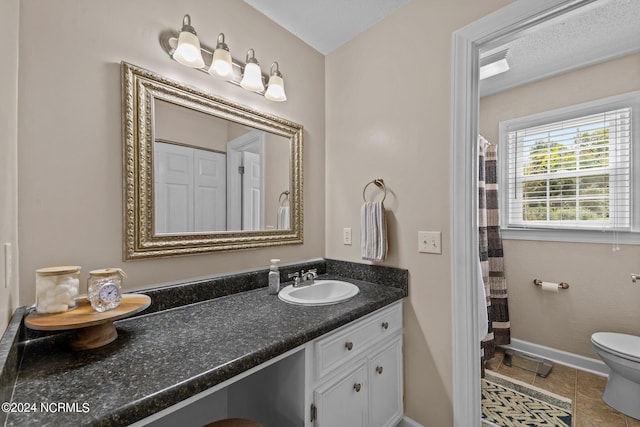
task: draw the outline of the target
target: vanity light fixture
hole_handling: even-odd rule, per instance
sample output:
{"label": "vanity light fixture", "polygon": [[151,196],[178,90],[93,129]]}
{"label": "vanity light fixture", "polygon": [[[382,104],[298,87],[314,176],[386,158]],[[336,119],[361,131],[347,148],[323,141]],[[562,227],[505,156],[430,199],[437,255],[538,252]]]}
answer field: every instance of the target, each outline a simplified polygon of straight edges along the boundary
{"label": "vanity light fixture", "polygon": [[494,53],[480,58],[480,74],[479,79],[482,80],[505,72],[510,69],[509,65],[507,61],[507,56],[509,52],[509,49],[505,49]]}
{"label": "vanity light fixture", "polygon": [[216,49],[214,50],[211,65],[208,71],[212,76],[227,80],[233,79],[233,72],[232,59],[227,45],[224,40],[224,34],[220,33],[218,37]]}
{"label": "vanity light fixture", "polygon": [[262,73],[258,62],[255,56],[255,52],[253,48],[248,50],[246,57],[246,64],[244,68],[243,76],[241,81],[240,86],[247,90],[255,92],[264,92],[264,84],[262,80]]}
{"label": "vanity light fixture", "polygon": [[[272,101],[281,102],[287,99],[284,90],[284,81],[277,62],[273,62],[269,75],[263,74],[252,47],[248,50],[245,62],[233,58],[225,41],[225,33],[219,33],[216,48],[212,49],[200,43],[195,30],[191,25],[191,19],[189,15],[185,15],[183,19],[183,25],[180,33],[170,30],[160,33],[160,44],[164,51],[173,59],[183,65],[209,74],[214,77],[225,80],[246,90],[257,93]],[[264,82],[268,82],[266,90]]]}
{"label": "vanity light fixture", "polygon": [[286,100],[286,96],[284,88],[284,82],[281,74],[279,70],[279,66],[277,62],[273,62],[271,66],[271,74],[269,78],[267,89],[265,93],[266,98],[272,101],[278,102],[282,102]]}
{"label": "vanity light fixture", "polygon": [[178,62],[185,66],[193,68],[200,68],[204,67],[204,61],[202,57],[200,43],[195,30],[191,25],[191,20],[188,14],[184,16],[182,29],[179,35],[176,49],[172,57]]}

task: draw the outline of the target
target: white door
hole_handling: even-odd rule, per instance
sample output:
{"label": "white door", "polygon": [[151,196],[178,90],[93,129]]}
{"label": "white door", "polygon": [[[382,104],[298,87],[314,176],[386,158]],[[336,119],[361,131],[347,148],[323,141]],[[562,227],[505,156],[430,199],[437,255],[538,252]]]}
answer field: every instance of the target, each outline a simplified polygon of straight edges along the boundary
{"label": "white door", "polygon": [[402,345],[401,336],[393,340],[393,344],[388,347],[369,360],[368,366],[370,382],[370,426],[389,427],[395,426],[402,416],[403,412],[403,400],[402,402],[403,388],[402,357]]}
{"label": "white door", "polygon": [[179,233],[192,231],[194,227],[193,218],[193,158],[192,149],[178,145],[156,142],[154,154],[155,222],[155,233]]}
{"label": "white door", "polygon": [[226,230],[226,155],[220,153],[156,141],[154,155],[154,179],[155,191],[154,195],[155,233],[175,233],[221,231]]}
{"label": "white door", "polygon": [[244,172],[242,182],[242,206],[243,230],[258,230],[262,229],[262,203],[263,198],[262,183],[262,174],[261,155],[246,151],[242,153],[243,157],[243,166]]}
{"label": "white door", "polygon": [[194,149],[193,153],[194,157],[195,172],[194,177],[194,218],[195,232],[221,231],[226,231],[226,154],[209,151]]}
{"label": "white door", "polygon": [[366,361],[364,361],[351,373],[332,383],[327,384],[319,388],[314,391],[314,399],[317,411],[316,427],[335,427],[339,426],[360,427],[364,427],[368,425],[367,408],[367,374]]}

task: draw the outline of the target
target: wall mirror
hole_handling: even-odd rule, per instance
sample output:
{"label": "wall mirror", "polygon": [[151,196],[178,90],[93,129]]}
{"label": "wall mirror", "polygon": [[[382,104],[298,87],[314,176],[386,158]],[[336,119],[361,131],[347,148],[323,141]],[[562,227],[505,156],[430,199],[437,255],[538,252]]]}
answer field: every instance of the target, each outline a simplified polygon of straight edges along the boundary
{"label": "wall mirror", "polygon": [[302,125],[219,98],[127,63],[122,63],[124,151],[124,259],[132,259],[180,255],[291,244],[303,243],[302,188],[303,165],[302,161],[303,129]]}

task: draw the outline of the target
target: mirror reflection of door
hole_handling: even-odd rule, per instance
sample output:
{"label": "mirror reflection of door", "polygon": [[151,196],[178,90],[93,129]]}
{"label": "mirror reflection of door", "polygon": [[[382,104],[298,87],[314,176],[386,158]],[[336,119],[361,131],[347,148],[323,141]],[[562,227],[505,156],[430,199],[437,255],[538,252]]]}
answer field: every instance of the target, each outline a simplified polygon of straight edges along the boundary
{"label": "mirror reflection of door", "polygon": [[156,210],[155,233],[179,233],[217,231],[226,231],[226,155],[222,153],[185,146],[163,141],[155,141],[154,180]]}
{"label": "mirror reflection of door", "polygon": [[198,149],[194,149],[194,164],[195,168],[194,173],[194,202],[195,232],[220,231],[226,231],[226,154]]}
{"label": "mirror reflection of door", "polygon": [[[254,231],[274,229],[278,228],[279,196],[282,192],[291,190],[291,147],[288,138],[159,99],[154,99],[154,187],[154,225],[156,234],[174,234],[228,231]],[[286,229],[290,228],[286,220]]]}
{"label": "mirror reflection of door", "polygon": [[244,172],[242,182],[242,196],[243,203],[242,208],[243,226],[242,230],[260,230],[262,227],[262,193],[263,182],[262,178],[261,155],[250,152],[243,152],[243,166]]}
{"label": "mirror reflection of door", "polygon": [[253,130],[230,141],[227,145],[227,207],[228,229],[233,230],[259,230],[263,228],[264,220],[264,164],[265,136],[264,132]]}

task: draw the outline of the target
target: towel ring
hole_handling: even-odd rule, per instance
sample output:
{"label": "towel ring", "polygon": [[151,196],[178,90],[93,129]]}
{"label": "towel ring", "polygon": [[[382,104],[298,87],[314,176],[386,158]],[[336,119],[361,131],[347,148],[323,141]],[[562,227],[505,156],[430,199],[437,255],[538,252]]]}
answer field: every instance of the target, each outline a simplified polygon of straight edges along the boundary
{"label": "towel ring", "polygon": [[383,199],[382,197],[381,203],[382,201],[383,203],[386,198],[387,192],[383,179],[379,178],[378,178],[371,181],[366,184],[363,190],[363,199],[365,202],[367,201],[365,195],[367,189],[369,185],[374,184],[379,188],[383,190],[384,192]]}
{"label": "towel ring", "polygon": [[[287,190],[286,190],[282,192],[279,197],[279,202],[280,206],[282,206],[284,201],[288,200],[290,192]],[[285,197],[283,201],[283,196]]]}

